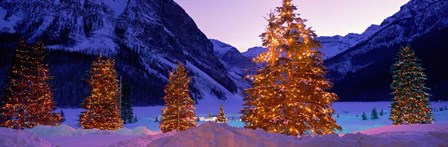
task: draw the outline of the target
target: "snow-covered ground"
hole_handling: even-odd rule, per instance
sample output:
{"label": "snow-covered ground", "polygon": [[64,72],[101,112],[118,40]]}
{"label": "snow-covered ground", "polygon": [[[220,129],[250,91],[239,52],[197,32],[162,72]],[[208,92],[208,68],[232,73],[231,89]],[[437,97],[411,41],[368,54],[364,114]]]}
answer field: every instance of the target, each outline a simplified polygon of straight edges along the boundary
{"label": "snow-covered ground", "polygon": [[[337,102],[332,105],[335,110],[334,118],[336,118],[338,124],[342,126],[343,131],[337,133],[342,134],[385,126],[392,125],[392,123],[389,119],[390,107],[391,102]],[[138,122],[133,124],[125,124],[124,127],[129,128],[145,127],[152,131],[159,132],[159,123],[154,121],[157,116],[160,119],[161,110],[163,106],[154,106],[150,107],[134,107],[134,113],[138,118]],[[239,112],[242,108],[240,104],[236,105],[224,103],[224,111],[229,121],[228,124],[234,127],[243,127],[244,125],[240,120],[240,116]],[[199,118],[202,121],[197,123],[203,123],[203,121],[213,119],[208,117],[211,115],[217,115],[219,111],[219,104],[207,103],[207,104],[196,106],[196,113]],[[434,123],[444,123],[448,124],[448,110],[439,112],[441,108],[448,107],[448,102],[432,102],[431,106],[438,111],[433,113]],[[63,109],[67,121],[63,123],[74,128],[79,128],[78,123],[79,115],[83,109]],[[382,116],[379,116],[379,120],[371,120],[370,115],[373,108],[377,109],[378,113],[382,110],[386,113]],[[368,120],[362,120],[361,116],[364,111],[367,114]],[[62,109],[59,109],[55,112],[58,112]]]}
{"label": "snow-covered ground", "polygon": [[[176,133],[175,132],[164,134],[160,132],[158,122],[154,121],[157,116],[160,120],[160,115],[162,106],[148,107],[135,107],[134,112],[138,119],[137,123],[124,125],[124,128],[114,131],[85,130],[80,128],[77,124],[79,115],[82,109],[58,109],[57,112],[64,110],[66,120],[61,126],[53,127],[37,127],[20,131],[0,128],[0,146],[14,146],[13,144],[20,146],[50,146],[54,145],[63,147],[68,146],[145,146],[156,140],[151,145],[160,146],[158,145],[172,146],[181,145],[185,146],[192,145],[221,145],[218,143],[228,143],[223,145],[233,146],[234,145],[241,146],[245,143],[250,146],[310,146],[317,143],[322,146],[332,145],[353,146],[360,146],[370,143],[374,146],[404,145],[421,146],[443,146],[440,141],[448,140],[448,110],[444,109],[448,106],[448,102],[432,102],[434,122],[429,125],[417,125],[393,126],[391,121],[388,119],[390,110],[389,106],[391,102],[337,102],[332,106],[336,111],[334,116],[338,124],[342,126],[343,132],[336,132],[340,135],[329,135],[321,137],[313,137],[307,136],[298,138],[269,133],[266,133],[260,130],[248,130],[241,127],[245,124],[239,121],[240,114],[238,113],[242,106],[224,103],[224,109],[229,121],[226,125],[205,122],[214,118],[209,115],[216,115],[219,110],[219,105],[198,105],[196,111],[201,121],[197,124],[204,124],[196,128],[186,132]],[[370,120],[371,111],[375,107],[379,113],[382,109],[385,113],[383,116],[379,116],[379,120]],[[361,116],[364,111],[367,115],[369,120],[362,120]],[[417,139],[409,140],[409,137]],[[186,141],[182,144],[178,141]],[[392,137],[394,140],[387,139]],[[217,138],[226,138],[220,140]],[[189,138],[193,141],[187,141]],[[256,142],[258,144],[250,144]]]}

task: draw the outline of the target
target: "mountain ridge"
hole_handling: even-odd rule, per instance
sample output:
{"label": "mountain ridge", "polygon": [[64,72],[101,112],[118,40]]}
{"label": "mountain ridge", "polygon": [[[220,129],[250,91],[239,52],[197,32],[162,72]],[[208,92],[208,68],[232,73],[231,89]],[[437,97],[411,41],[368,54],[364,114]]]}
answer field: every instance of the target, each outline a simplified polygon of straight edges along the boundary
{"label": "mountain ridge", "polygon": [[[13,55],[14,49],[20,38],[26,38],[31,44],[42,38],[49,49],[49,60],[51,72],[54,78],[51,82],[55,89],[55,98],[59,107],[78,107],[80,103],[88,93],[88,86],[83,79],[87,79],[87,72],[93,59],[100,54],[116,59],[118,72],[123,78],[126,83],[130,85],[132,97],[135,105],[163,105],[163,89],[166,83],[169,72],[179,63],[186,64],[189,72],[193,78],[190,84],[193,98],[198,102],[212,91],[225,94],[222,98],[236,94],[238,90],[237,83],[229,76],[229,72],[214,53],[213,45],[199,29],[191,17],[173,0],[116,0],[112,1],[104,0],[93,1],[77,0],[37,0],[21,1],[5,0],[0,3],[0,45],[1,59],[5,63],[0,65],[0,78],[5,79],[5,72]],[[210,87],[197,87],[202,84]]]}

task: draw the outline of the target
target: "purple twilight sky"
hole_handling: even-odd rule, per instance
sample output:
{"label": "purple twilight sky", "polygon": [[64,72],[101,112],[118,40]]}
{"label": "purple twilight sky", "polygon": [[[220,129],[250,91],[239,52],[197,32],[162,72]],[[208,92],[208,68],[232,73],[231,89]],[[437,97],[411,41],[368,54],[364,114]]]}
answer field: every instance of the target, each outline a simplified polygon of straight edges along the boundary
{"label": "purple twilight sky", "polygon": [[[236,47],[241,51],[246,51],[248,48],[261,45],[261,40],[258,36],[262,33],[267,23],[264,17],[273,9],[281,4],[281,0],[175,0],[178,4],[182,6],[195,21],[199,28],[210,38],[216,39],[232,45]],[[306,26],[311,26],[318,36],[345,35],[352,32],[357,33],[362,33],[366,28],[372,24],[379,24],[386,18],[399,11],[400,7],[410,0],[295,0],[294,2],[298,8],[297,12],[301,14],[301,17],[308,20]]]}

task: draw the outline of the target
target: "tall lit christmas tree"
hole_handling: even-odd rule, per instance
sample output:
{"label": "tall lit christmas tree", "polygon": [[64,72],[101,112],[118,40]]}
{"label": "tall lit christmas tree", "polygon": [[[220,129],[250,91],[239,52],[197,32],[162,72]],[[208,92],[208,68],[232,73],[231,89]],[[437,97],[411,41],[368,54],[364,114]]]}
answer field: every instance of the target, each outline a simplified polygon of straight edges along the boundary
{"label": "tall lit christmas tree", "polygon": [[227,119],[225,115],[224,110],[222,105],[220,105],[219,114],[218,114],[216,122],[222,123],[226,123],[227,121]]}
{"label": "tall lit christmas tree", "polygon": [[190,98],[189,91],[189,83],[191,79],[188,77],[186,69],[182,64],[178,64],[176,71],[170,73],[169,80],[167,85],[164,90],[166,95],[163,99],[165,100],[165,106],[162,110],[162,119],[160,123],[160,128],[162,132],[167,132],[176,130],[178,131],[182,131],[192,127],[196,126],[194,109],[194,101]]}
{"label": "tall lit christmas tree", "polygon": [[245,90],[247,97],[244,98],[245,103],[242,111],[242,119],[245,123],[246,128],[256,129],[260,128],[268,132],[275,132],[283,134],[296,136],[306,134],[316,134],[320,135],[334,133],[335,130],[341,130],[332,116],[334,112],[330,105],[337,99],[337,95],[326,91],[332,88],[332,84],[325,77],[326,72],[323,64],[322,53],[316,49],[320,47],[320,43],[314,39],[316,36],[310,28],[305,26],[305,20],[300,18],[299,14],[293,13],[297,8],[292,4],[292,0],[283,0],[282,6],[277,8],[275,12],[270,14],[268,19],[269,23],[266,30],[261,36],[263,42],[263,46],[267,47],[267,51],[253,60],[258,63],[264,63],[267,65],[262,69],[258,70],[256,75],[252,77],[253,82],[253,86]]}
{"label": "tall lit christmas tree", "polygon": [[45,61],[45,48],[43,42],[39,42],[32,48],[28,47],[25,40],[21,40],[17,49],[15,59],[13,64],[9,71],[8,78],[8,86],[5,91],[5,96],[3,99],[2,105],[0,109],[2,117],[0,121],[2,126],[16,129],[31,128],[40,125],[48,125],[50,126],[59,125],[62,119],[60,115],[53,112],[55,108],[55,105],[52,98],[52,93],[48,82],[49,78],[48,73],[48,65],[44,63]]}
{"label": "tall lit christmas tree", "polygon": [[39,40],[33,48],[32,52],[34,57],[32,62],[35,63],[32,69],[34,70],[32,73],[36,74],[36,78],[33,83],[32,93],[33,99],[29,99],[30,101],[28,104],[28,110],[30,117],[34,120],[40,125],[44,125],[51,126],[59,125],[62,121],[62,117],[58,113],[54,113],[56,106],[53,100],[53,94],[49,84],[49,73],[48,64],[45,63],[46,59],[46,53],[44,43]]}
{"label": "tall lit christmas tree", "polygon": [[15,57],[12,66],[9,70],[8,77],[8,86],[5,91],[5,95],[1,110],[2,114],[1,123],[2,126],[16,129],[31,128],[35,126],[35,124],[28,121],[30,120],[29,115],[26,114],[27,110],[26,111],[27,106],[25,102],[30,96],[29,92],[30,92],[32,88],[30,84],[33,78],[31,74],[31,61],[29,60],[31,57],[31,50],[27,45],[25,40],[21,40],[16,50]]}
{"label": "tall lit christmas tree", "polygon": [[80,116],[80,124],[83,128],[88,129],[96,128],[102,130],[115,130],[121,128],[123,124],[123,121],[120,116],[119,107],[120,103],[119,102],[120,97],[119,86],[117,78],[117,74],[115,68],[115,64],[113,60],[109,59],[105,60],[100,56],[97,60],[93,62],[92,67],[90,71],[90,78],[88,82],[91,88],[90,96],[85,99],[82,105],[82,107],[86,109],[86,112],[82,112]]}
{"label": "tall lit christmas tree", "polygon": [[426,91],[430,89],[425,86],[426,76],[423,69],[420,64],[420,60],[416,57],[414,51],[408,46],[402,48],[397,55],[397,62],[392,65],[393,80],[391,86],[393,98],[393,102],[391,106],[391,111],[390,118],[395,125],[404,124],[414,124],[418,123],[422,124],[431,123],[432,117],[430,105],[429,100],[430,95]]}

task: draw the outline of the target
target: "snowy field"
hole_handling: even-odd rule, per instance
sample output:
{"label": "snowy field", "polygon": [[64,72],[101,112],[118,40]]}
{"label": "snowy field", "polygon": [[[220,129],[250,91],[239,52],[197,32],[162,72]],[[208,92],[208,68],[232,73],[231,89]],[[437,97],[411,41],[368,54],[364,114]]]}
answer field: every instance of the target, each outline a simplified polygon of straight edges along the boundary
{"label": "snowy field", "polygon": [[[390,125],[393,123],[389,120],[390,106],[391,102],[337,102],[332,105],[335,110],[334,118],[336,118],[337,122],[343,129],[343,131],[337,133],[342,134],[348,133]],[[141,127],[145,127],[149,130],[156,132],[160,131],[158,122],[154,122],[156,117],[160,118],[162,106],[157,106],[153,107],[134,107],[134,115],[137,115],[138,119],[138,123],[126,124],[124,126],[131,129]],[[235,127],[242,127],[245,125],[239,119],[241,115],[238,111],[242,110],[240,105],[229,105],[224,104],[224,111],[228,119],[228,125]],[[207,105],[199,105],[196,109],[196,114],[200,119],[199,124],[209,120],[215,120],[209,115],[217,115],[219,111],[219,104],[211,104]],[[438,111],[432,113],[435,120],[434,123],[448,123],[448,110],[440,112],[440,108],[448,107],[448,102],[432,102],[431,107]],[[79,128],[78,123],[79,115],[83,109],[63,109],[66,120],[65,124],[76,129]],[[379,120],[371,120],[370,117],[373,107],[377,109],[378,113],[382,110],[386,113],[382,116],[379,116]],[[361,116],[364,111],[367,114],[368,120],[362,120]],[[60,112],[59,108],[56,112]]]}
{"label": "snowy field", "polygon": [[[331,145],[358,146],[367,141],[372,142],[378,146],[398,143],[403,142],[413,142],[407,145],[422,146],[440,146],[440,140],[448,140],[448,111],[444,108],[448,106],[448,102],[432,102],[431,105],[435,110],[433,113],[434,123],[429,125],[421,125],[393,126],[389,119],[390,107],[389,109],[390,102],[337,102],[332,106],[336,111],[335,116],[337,123],[343,128],[343,132],[336,132],[340,135],[329,135],[321,137],[289,137],[270,133],[266,133],[260,130],[248,130],[242,128],[243,123],[239,121],[240,114],[238,113],[242,106],[238,105],[224,104],[224,110],[229,121],[228,125],[212,123],[207,123],[207,121],[214,120],[212,116],[217,114],[219,110],[219,104],[214,105],[210,104],[197,106],[196,113],[200,120],[197,124],[204,124],[199,127],[192,129],[186,132],[162,134],[159,129],[159,123],[154,121],[157,116],[160,120],[160,115],[162,106],[150,107],[134,107],[134,113],[138,118],[138,122],[133,124],[126,124],[121,130],[113,131],[85,130],[80,128],[77,124],[79,115],[82,109],[58,109],[57,112],[64,110],[66,120],[61,126],[53,127],[38,127],[21,131],[6,129],[2,128],[0,135],[0,146],[50,146],[54,145],[63,147],[76,146],[146,146],[152,142],[151,146],[157,146],[164,145],[171,146],[184,145],[209,145],[214,146],[220,144],[209,144],[210,140],[207,141],[203,139],[215,139],[220,136],[227,139],[216,140],[219,142],[228,142],[227,146],[245,146],[238,143],[253,143],[253,141],[259,141],[259,143],[250,146],[306,146],[318,143],[322,146]],[[370,115],[373,108],[377,108],[378,114],[382,109],[385,115],[379,116],[379,120],[371,120]],[[394,134],[402,137],[393,137],[396,142],[388,142],[387,138]],[[422,139],[423,142],[406,140],[406,136],[418,139]],[[362,120],[361,116],[364,111],[367,115],[368,120]],[[188,141],[180,138],[189,138],[195,141]],[[205,137],[195,137],[190,135],[197,135]],[[399,146],[404,146],[407,144],[396,144]],[[374,139],[386,140],[382,142]],[[183,145],[179,140],[185,141]]]}

